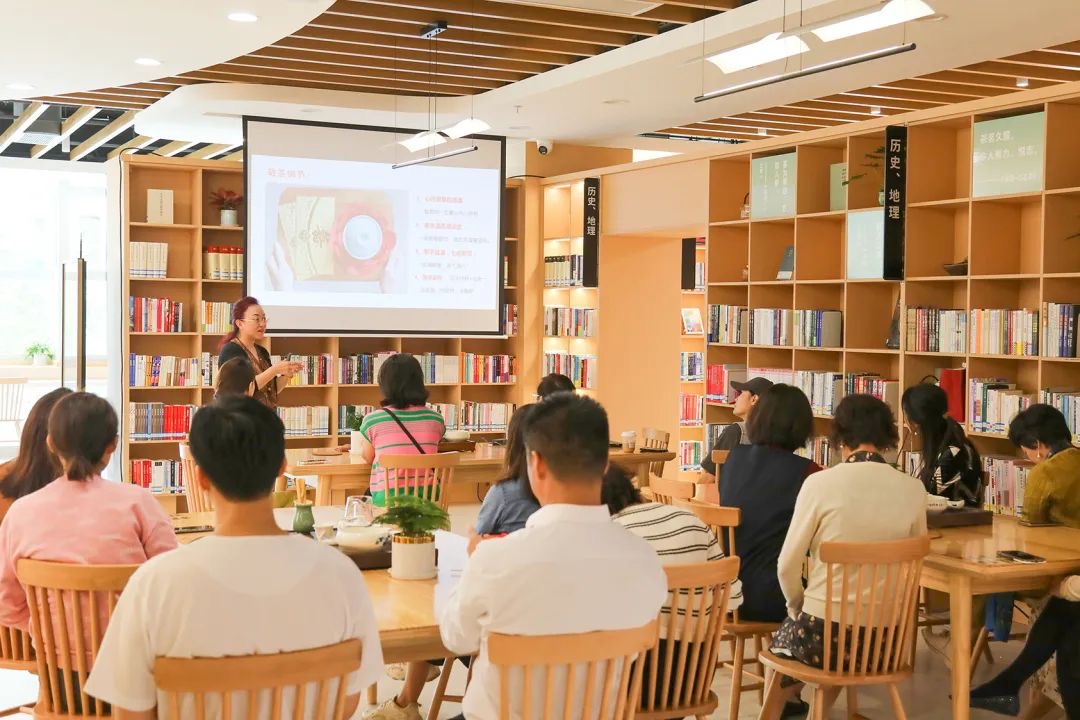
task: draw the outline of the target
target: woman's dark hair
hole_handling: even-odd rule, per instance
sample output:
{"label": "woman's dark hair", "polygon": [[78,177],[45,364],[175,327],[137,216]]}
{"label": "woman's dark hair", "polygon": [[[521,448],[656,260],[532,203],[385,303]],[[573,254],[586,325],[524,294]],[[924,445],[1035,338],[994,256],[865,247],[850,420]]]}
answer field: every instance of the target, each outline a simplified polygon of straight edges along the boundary
{"label": "woman's dark hair", "polygon": [[556,373],[552,373],[545,376],[538,385],[536,392],[538,398],[542,400],[555,393],[560,392],[575,392],[576,388],[572,380],[568,377],[562,374]]}
{"label": "woman's dark hair", "polygon": [[966,448],[970,458],[970,467],[981,468],[981,461],[978,451],[966,436],[960,425],[948,415],[948,397],[945,391],[937,385],[928,383],[921,383],[905,389],[901,399],[901,406],[906,420],[916,426],[923,438],[922,467],[918,476],[930,488],[938,465],[937,460],[944,448],[951,446]]}
{"label": "woman's dark hair", "polygon": [[527,453],[524,441],[524,428],[534,404],[526,404],[517,408],[511,417],[507,427],[504,473],[498,482],[527,477]]}
{"label": "woman's dark hair", "polygon": [[833,418],[830,433],[831,442],[851,449],[867,443],[879,449],[889,449],[897,447],[899,441],[895,418],[892,409],[883,401],[873,396],[864,394],[846,395],[837,406]]}
{"label": "woman's dark hair", "polygon": [[784,384],[774,384],[761,394],[747,422],[748,437],[752,444],[772,446],[793,452],[806,444],[812,430],[813,414],[810,404],[806,396],[799,388]]}
{"label": "woman's dark hair", "polygon": [[254,367],[247,358],[238,357],[227,361],[218,368],[217,376],[215,382],[215,397],[221,397],[227,395],[247,395],[251,384],[255,381],[256,373]]}
{"label": "woman's dark hair", "polygon": [[621,466],[610,463],[603,477],[601,493],[601,502],[607,506],[611,515],[615,515],[628,507],[645,502],[638,488],[634,486],[631,473]]}
{"label": "woman's dark hair", "polygon": [[249,308],[260,304],[258,300],[251,296],[246,296],[238,301],[233,305],[231,319],[231,329],[223,338],[219,343],[217,349],[219,353],[226,345],[238,336],[239,330],[237,323],[241,321]]}
{"label": "woman's dark hair", "polygon": [[406,353],[397,353],[386,359],[379,370],[378,383],[383,396],[381,406],[402,409],[409,407],[425,405],[430,394],[425,387],[422,369],[419,362],[413,355]]}
{"label": "woman's dark hair", "polygon": [[16,499],[37,491],[63,474],[63,470],[56,456],[49,450],[46,440],[48,433],[49,416],[54,406],[63,398],[72,393],[70,389],[62,387],[49,392],[36,401],[29,413],[22,430],[17,456],[11,461],[6,475],[0,482],[0,495],[10,499]]}
{"label": "woman's dark hair", "polygon": [[94,476],[100,471],[103,457],[117,438],[118,420],[116,413],[108,401],[91,393],[77,392],[62,398],[54,407],[49,417],[48,432],[54,449],[66,467],[67,480],[86,480]]}
{"label": "woman's dark hair", "polygon": [[1008,430],[1009,440],[1016,446],[1034,450],[1040,442],[1047,446],[1054,453],[1071,447],[1072,437],[1065,417],[1059,410],[1048,404],[1034,404],[1016,415],[1010,423]]}

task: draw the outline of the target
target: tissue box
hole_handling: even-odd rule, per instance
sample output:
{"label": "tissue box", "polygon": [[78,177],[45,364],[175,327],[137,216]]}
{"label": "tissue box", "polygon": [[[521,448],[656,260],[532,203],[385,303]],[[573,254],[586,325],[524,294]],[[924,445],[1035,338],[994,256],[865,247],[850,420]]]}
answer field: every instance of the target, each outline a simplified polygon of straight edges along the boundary
{"label": "tissue box", "polygon": [[174,220],[173,208],[174,198],[173,189],[147,189],[147,223],[160,224],[173,224]]}

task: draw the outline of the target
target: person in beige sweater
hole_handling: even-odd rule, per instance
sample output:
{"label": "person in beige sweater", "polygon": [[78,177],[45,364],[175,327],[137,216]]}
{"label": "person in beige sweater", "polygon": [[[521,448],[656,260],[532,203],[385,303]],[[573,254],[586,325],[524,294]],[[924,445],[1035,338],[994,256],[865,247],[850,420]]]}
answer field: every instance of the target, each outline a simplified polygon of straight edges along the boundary
{"label": "person in beige sweater", "polygon": [[[796,502],[793,518],[779,557],[778,577],[787,602],[789,617],[783,622],[772,643],[772,652],[789,656],[811,666],[823,667],[824,624],[827,586],[826,566],[818,560],[821,544],[831,542],[868,542],[897,540],[926,534],[926,492],[920,481],[895,469],[884,460],[882,453],[896,446],[898,441],[895,419],[889,405],[869,395],[850,395],[843,399],[836,410],[832,426],[832,440],[842,449],[843,463],[813,475],[805,480]],[[834,605],[832,617],[840,617],[839,603],[834,602],[843,593],[840,575],[836,574],[833,591]],[[809,553],[810,569],[805,590],[802,581],[803,563]],[[833,632],[832,641],[835,649],[838,632]]]}

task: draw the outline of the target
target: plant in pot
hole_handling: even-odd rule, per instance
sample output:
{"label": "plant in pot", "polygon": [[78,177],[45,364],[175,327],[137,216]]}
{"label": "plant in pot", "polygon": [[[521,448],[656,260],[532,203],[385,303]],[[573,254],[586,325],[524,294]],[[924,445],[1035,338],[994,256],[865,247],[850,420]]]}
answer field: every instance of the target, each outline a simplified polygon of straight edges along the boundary
{"label": "plant in pot", "polygon": [[233,227],[238,226],[238,208],[243,200],[243,195],[225,188],[221,188],[210,194],[210,199],[212,203],[220,208],[220,225],[224,227]]}
{"label": "plant in pot", "polygon": [[843,187],[867,177],[870,177],[877,180],[878,190],[878,205],[884,206],[885,193],[884,192],[884,182],[883,163],[885,155],[885,146],[880,146],[872,152],[864,154],[864,161],[858,165],[861,168],[865,168],[863,172],[851,176],[842,182]]}
{"label": "plant in pot", "polygon": [[42,366],[50,364],[54,361],[55,355],[49,346],[43,343],[33,343],[25,350],[25,357],[32,362],[33,366]]}
{"label": "plant in pot", "polygon": [[392,537],[390,574],[396,579],[409,580],[430,579],[436,576],[436,554],[433,534],[435,530],[446,530],[450,528],[449,516],[445,510],[432,501],[414,495],[396,495],[388,498],[386,512],[374,519],[377,524],[397,526],[399,532]]}
{"label": "plant in pot", "polygon": [[363,436],[360,430],[364,417],[354,410],[347,410],[345,426],[350,430],[350,435],[349,454],[360,454]]}

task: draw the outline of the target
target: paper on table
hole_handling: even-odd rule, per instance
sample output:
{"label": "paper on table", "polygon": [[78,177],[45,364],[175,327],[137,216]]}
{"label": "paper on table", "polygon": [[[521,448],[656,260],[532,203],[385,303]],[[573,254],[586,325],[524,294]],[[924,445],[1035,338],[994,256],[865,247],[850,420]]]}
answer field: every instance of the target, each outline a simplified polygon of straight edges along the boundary
{"label": "paper on table", "polygon": [[435,618],[439,617],[449,595],[458,582],[468,560],[468,537],[444,531],[436,531],[435,536],[436,547],[438,551],[438,576],[433,600]]}

